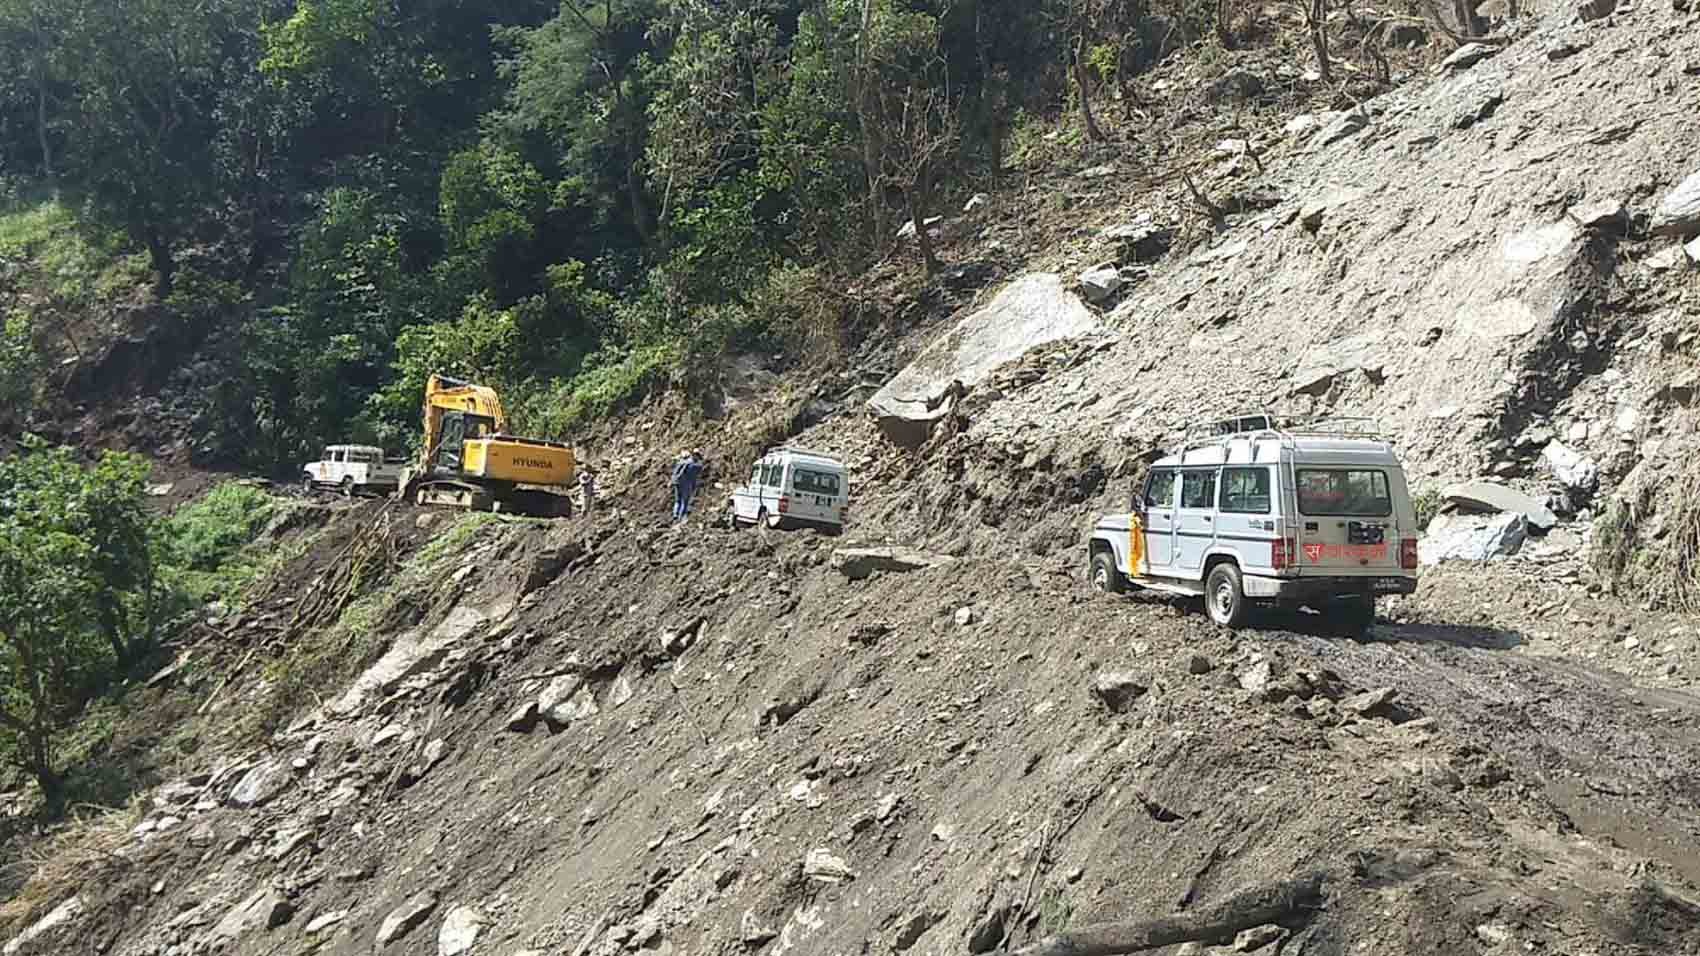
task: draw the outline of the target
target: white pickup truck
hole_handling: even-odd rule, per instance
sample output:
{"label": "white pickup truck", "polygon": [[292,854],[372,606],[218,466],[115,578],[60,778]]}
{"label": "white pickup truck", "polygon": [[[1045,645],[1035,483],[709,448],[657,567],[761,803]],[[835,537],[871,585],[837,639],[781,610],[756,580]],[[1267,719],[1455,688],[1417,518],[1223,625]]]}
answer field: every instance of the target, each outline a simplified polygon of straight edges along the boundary
{"label": "white pickup truck", "polygon": [[326,448],[318,461],[304,464],[302,470],[302,489],[309,493],[320,488],[335,488],[349,498],[361,493],[391,493],[398,487],[404,462],[398,459],[386,459],[382,448],[354,445],[333,445]]}

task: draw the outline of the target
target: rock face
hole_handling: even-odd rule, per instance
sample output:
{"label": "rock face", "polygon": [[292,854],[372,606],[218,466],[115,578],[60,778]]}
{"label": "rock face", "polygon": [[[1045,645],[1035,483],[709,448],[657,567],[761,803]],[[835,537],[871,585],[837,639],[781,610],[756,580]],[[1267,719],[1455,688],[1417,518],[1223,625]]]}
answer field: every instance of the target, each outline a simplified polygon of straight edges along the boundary
{"label": "rock face", "polygon": [[1019,358],[1034,349],[1053,342],[1088,335],[1101,329],[1100,323],[1057,274],[1035,273],[1017,279],[1004,288],[986,307],[965,317],[949,332],[932,342],[918,357],[871,398],[869,406],[892,441],[913,446],[924,440],[933,424],[950,410],[942,400],[954,380],[970,387],[982,381],[998,367]]}
{"label": "rock face", "polygon": [[952,563],[955,559],[945,555],[898,547],[877,548],[846,548],[834,550],[830,559],[831,567],[851,580],[862,580],[880,572],[903,573],[923,570]]}
{"label": "rock face", "polygon": [[1419,544],[1419,562],[1431,566],[1447,560],[1482,561],[1516,553],[1526,538],[1528,523],[1523,514],[1512,512],[1492,515],[1443,514],[1433,520]]}
{"label": "rock face", "polygon": [[1684,238],[1700,234],[1700,170],[1696,170],[1664,197],[1654,214],[1650,223],[1652,231],[1657,234],[1675,236]]}
{"label": "rock face", "polygon": [[1549,529],[1557,524],[1557,517],[1543,504],[1530,497],[1507,486],[1485,481],[1472,481],[1449,486],[1441,494],[1446,503],[1477,510],[1515,513],[1524,516],[1530,525],[1539,529]]}

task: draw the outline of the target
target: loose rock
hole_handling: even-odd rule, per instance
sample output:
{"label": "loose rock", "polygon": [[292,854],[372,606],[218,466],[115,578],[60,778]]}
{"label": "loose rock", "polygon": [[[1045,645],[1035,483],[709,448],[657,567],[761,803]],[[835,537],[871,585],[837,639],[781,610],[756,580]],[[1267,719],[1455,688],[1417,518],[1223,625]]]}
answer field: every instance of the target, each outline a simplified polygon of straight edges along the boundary
{"label": "loose rock", "polygon": [[233,940],[257,930],[270,930],[288,922],[294,912],[294,906],[285,895],[278,890],[268,887],[256,891],[229,911],[211,933],[216,939]]}
{"label": "loose rock", "polygon": [[1215,668],[1213,662],[1205,655],[1195,653],[1189,656],[1187,666],[1189,673],[1193,675],[1205,675]]}
{"label": "loose rock", "polygon": [[1242,931],[1235,938],[1234,949],[1239,952],[1254,952],[1278,941],[1286,935],[1286,930],[1278,925],[1269,924]]}
{"label": "loose rock", "polygon": [[778,930],[759,918],[753,910],[746,910],[742,917],[740,929],[740,939],[747,947],[754,948],[761,946],[779,936]]}
{"label": "loose rock", "polygon": [[292,778],[289,767],[281,761],[268,760],[250,769],[235,786],[229,796],[229,802],[237,807],[250,808],[261,806],[278,796],[290,785]]}
{"label": "loose rock", "polygon": [[1684,238],[1700,234],[1700,170],[1696,170],[1664,197],[1653,216],[1650,225],[1653,233]]}
{"label": "loose rock", "polygon": [[526,733],[533,729],[539,720],[539,706],[536,700],[526,702],[510,716],[506,724],[508,730],[521,733]]}
{"label": "loose rock", "polygon": [[808,852],[803,863],[803,875],[807,878],[822,882],[837,883],[853,879],[855,874],[847,861],[834,855],[824,848],[816,848]]}
{"label": "loose rock", "polygon": [[438,937],[438,956],[459,956],[471,950],[479,934],[489,921],[482,912],[465,905],[455,907],[448,912],[441,925]]}
{"label": "loose rock", "polygon": [[408,899],[389,913],[382,923],[377,934],[376,941],[380,946],[386,945],[406,935],[423,922],[435,908],[438,902],[436,894],[430,891],[424,891]]}
{"label": "loose rock", "polygon": [[830,560],[831,567],[851,580],[862,580],[880,572],[904,573],[922,570],[953,563],[954,559],[946,555],[929,553],[913,549],[892,547],[888,548],[850,548],[834,550]]}
{"label": "loose rock", "polygon": [[1440,65],[1441,70],[1461,71],[1499,52],[1500,47],[1479,43],[1466,43],[1444,59]]}
{"label": "loose rock", "polygon": [[1540,502],[1508,486],[1486,481],[1472,481],[1449,486],[1442,491],[1442,500],[1449,504],[1482,511],[1515,513],[1523,515],[1531,526],[1547,530],[1557,524],[1557,517]]}
{"label": "loose rock", "polygon": [[1424,565],[1433,565],[1447,560],[1484,561],[1497,557],[1515,554],[1527,537],[1528,522],[1521,513],[1506,513],[1492,516],[1456,514],[1441,514],[1431,521],[1425,535],[1419,542],[1419,562]]}
{"label": "loose rock", "polygon": [[1118,714],[1125,713],[1149,688],[1132,673],[1115,671],[1102,671],[1095,676],[1092,687],[1093,694],[1100,699],[1111,712]]}
{"label": "loose rock", "polygon": [[1082,273],[1078,277],[1082,292],[1089,301],[1095,304],[1101,304],[1110,300],[1121,289],[1123,281],[1119,272],[1113,263],[1106,263],[1094,267]]}

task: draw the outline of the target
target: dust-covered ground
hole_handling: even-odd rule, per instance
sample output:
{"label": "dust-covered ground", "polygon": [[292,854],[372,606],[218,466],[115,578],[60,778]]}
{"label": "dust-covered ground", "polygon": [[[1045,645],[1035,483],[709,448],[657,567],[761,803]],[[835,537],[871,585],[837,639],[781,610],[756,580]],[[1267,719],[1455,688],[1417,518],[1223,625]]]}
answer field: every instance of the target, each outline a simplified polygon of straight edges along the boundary
{"label": "dust-covered ground", "polygon": [[[661,526],[610,515],[597,522],[485,522],[408,597],[418,614],[350,692],[327,687],[322,706],[268,743],[162,788],[103,881],[74,887],[81,914],[18,948],[19,953],[449,953],[464,930],[481,954],[986,952],[1080,923],[1183,912],[1315,869],[1327,874],[1326,897],[1255,937],[1285,953],[1700,952],[1700,791],[1690,664],[1649,687],[1574,659],[1593,633],[1536,635],[1551,611],[1469,624],[1465,594],[1481,581],[1437,575],[1362,641],[1330,635],[1320,621],[1273,617],[1232,636],[1183,603],[1095,595],[1042,561],[964,559],[852,581],[831,560],[852,538]],[[412,521],[411,510],[382,505],[347,510],[354,527]]]}

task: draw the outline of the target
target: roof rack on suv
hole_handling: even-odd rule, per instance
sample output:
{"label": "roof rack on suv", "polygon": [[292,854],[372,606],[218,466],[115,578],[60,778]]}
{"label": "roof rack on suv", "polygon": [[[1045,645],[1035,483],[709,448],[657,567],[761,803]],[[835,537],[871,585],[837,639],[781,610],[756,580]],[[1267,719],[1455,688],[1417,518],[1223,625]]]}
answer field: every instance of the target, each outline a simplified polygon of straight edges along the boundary
{"label": "roof rack on suv", "polygon": [[1182,456],[1194,449],[1218,446],[1232,439],[1256,440],[1262,438],[1277,439],[1289,445],[1300,437],[1387,441],[1377,421],[1366,416],[1279,416],[1267,410],[1239,414],[1190,426],[1184,432],[1181,446],[1176,453]]}
{"label": "roof rack on suv", "polygon": [[801,455],[805,455],[820,458],[836,460],[837,456],[824,452],[800,446],[788,444],[783,444],[775,450]]}

